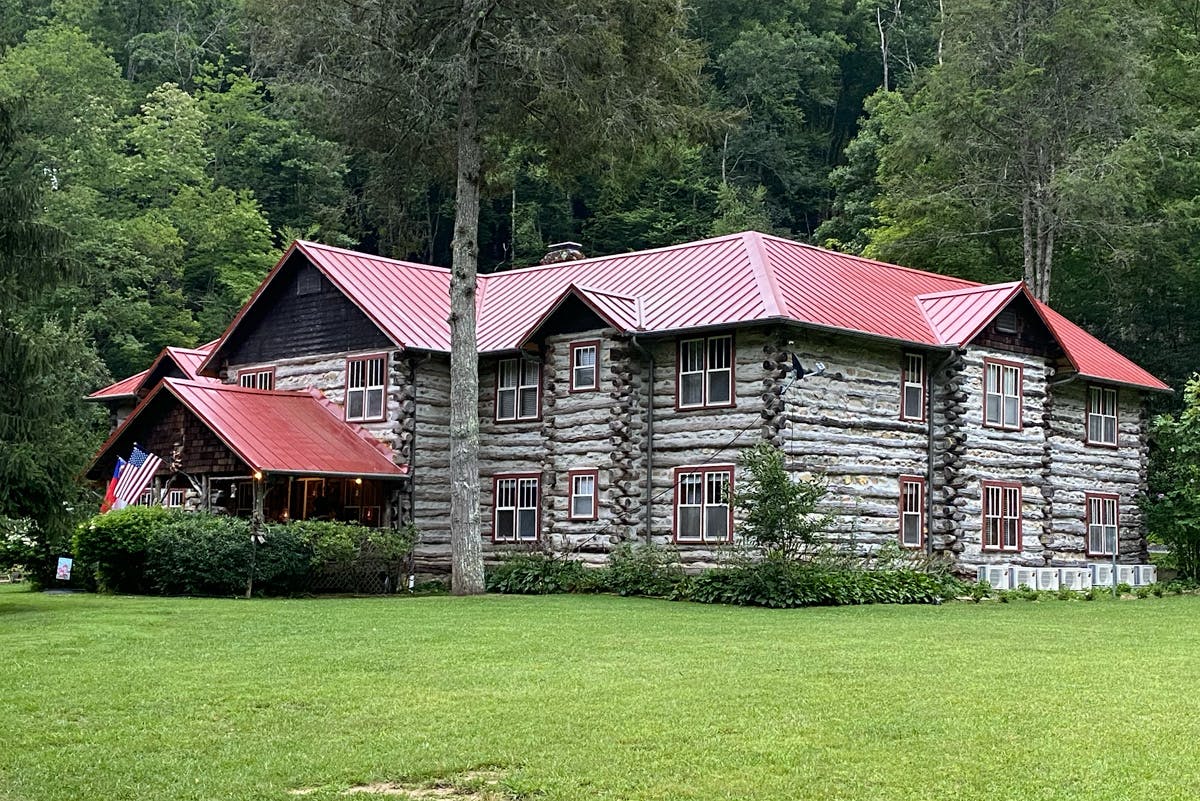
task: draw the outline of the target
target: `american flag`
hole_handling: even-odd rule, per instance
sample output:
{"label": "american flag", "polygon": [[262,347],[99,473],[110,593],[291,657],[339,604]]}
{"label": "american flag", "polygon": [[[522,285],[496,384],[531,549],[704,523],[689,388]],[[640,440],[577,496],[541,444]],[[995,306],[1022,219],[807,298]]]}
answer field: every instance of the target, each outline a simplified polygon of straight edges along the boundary
{"label": "american flag", "polygon": [[155,473],[162,463],[162,459],[150,453],[144,451],[136,444],[128,461],[120,474],[115,491],[116,502],[114,508],[123,508],[135,502],[142,492],[150,483]]}

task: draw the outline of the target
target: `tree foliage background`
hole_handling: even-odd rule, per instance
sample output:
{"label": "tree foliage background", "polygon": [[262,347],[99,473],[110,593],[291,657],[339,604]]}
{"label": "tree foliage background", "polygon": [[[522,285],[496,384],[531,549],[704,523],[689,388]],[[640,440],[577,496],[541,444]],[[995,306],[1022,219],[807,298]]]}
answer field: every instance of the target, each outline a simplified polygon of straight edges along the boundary
{"label": "tree foliage background", "polygon": [[[598,149],[587,158],[561,158],[559,132],[595,115],[568,102],[513,106],[493,95],[488,114],[523,114],[522,124],[486,138],[479,248],[483,272],[534,264],[551,241],[576,240],[593,254],[627,251],[751,228],[979,280],[1030,279],[1051,304],[1179,388],[1200,362],[1200,16],[1192,0],[1155,0],[1135,5],[1104,0],[693,0],[685,8],[702,94],[678,96],[679,111],[704,122],[629,146]],[[339,96],[286,81],[285,60],[271,42],[271,21],[240,0],[0,0],[0,101],[10,118],[7,187],[26,193],[13,217],[52,234],[54,258],[6,276],[20,302],[4,304],[10,330],[57,352],[51,373],[21,356],[15,376],[53,387],[56,430],[41,457],[51,479],[37,502],[0,494],[0,516],[69,498],[74,470],[94,444],[92,407],[74,402],[81,393],[146,367],[163,346],[199,344],[215,337],[292,238],[301,237],[444,265],[450,262],[455,184],[447,147],[379,148],[413,118],[421,63],[396,74],[397,92],[372,96],[388,113],[354,115]],[[9,237],[0,260],[28,265],[17,242]],[[364,55],[326,48],[315,54],[331,63]],[[359,5],[330,0],[328,14],[352,16]],[[584,35],[552,42],[560,49],[598,40]],[[394,10],[419,14],[426,5],[403,1]],[[621,132],[587,129],[586,142]],[[597,50],[590,64],[603,72],[607,54]],[[1180,402],[1167,397],[1154,401],[1161,410]],[[640,23],[652,39],[655,22]]]}

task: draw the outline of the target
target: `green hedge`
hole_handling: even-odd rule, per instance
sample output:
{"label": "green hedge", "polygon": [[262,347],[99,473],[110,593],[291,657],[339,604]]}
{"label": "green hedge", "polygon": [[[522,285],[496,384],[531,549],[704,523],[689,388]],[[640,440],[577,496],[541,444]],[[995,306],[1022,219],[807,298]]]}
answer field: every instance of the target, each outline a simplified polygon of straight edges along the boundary
{"label": "green hedge", "polygon": [[624,545],[615,551],[606,567],[588,568],[578,561],[536,553],[512,555],[488,572],[487,588],[495,593],[536,594],[575,592],[613,592],[623,595],[666,598],[707,603],[762,606],[776,608],[883,603],[898,604],[936,604],[966,592],[966,585],[947,573],[895,566],[877,569],[821,562],[800,562],[777,557],[709,570],[696,576],[686,576],[673,553],[658,547]]}
{"label": "green hedge", "polygon": [[78,572],[92,578],[100,591],[170,595],[239,595],[245,593],[252,577],[255,593],[275,595],[308,592],[328,567],[353,568],[359,558],[398,569],[415,542],[415,531],[410,528],[396,531],[371,529],[335,522],[306,521],[269,526],[259,544],[253,544],[249,522],[236,517],[167,510],[159,507],[133,507],[92,518],[78,528],[73,543]]}

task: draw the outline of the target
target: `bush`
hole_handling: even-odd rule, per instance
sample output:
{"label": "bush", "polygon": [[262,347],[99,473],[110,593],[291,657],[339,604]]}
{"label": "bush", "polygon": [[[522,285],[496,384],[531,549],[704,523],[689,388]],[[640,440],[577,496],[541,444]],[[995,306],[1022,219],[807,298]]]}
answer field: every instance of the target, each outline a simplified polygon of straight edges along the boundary
{"label": "bush", "polygon": [[711,570],[695,578],[688,589],[688,599],[704,603],[721,603],[786,608],[810,606],[882,603],[939,603],[963,593],[967,586],[951,576],[910,569],[880,570],[836,570],[815,564],[798,563],[781,558],[770,558],[758,563]]}
{"label": "bush", "polygon": [[822,532],[829,524],[832,516],[815,514],[816,506],[826,493],[824,480],[795,480],[787,468],[784,454],[770,442],[760,442],[742,453],[739,461],[744,470],[734,500],[742,515],[738,530],[743,538],[763,549],[768,556],[796,557],[806,549],[822,540]]}
{"label": "bush", "polygon": [[601,580],[605,590],[624,596],[640,596],[664,598],[676,598],[685,575],[675,553],[654,545],[641,545],[625,542],[611,553],[609,564],[603,569]]}
{"label": "bush", "polygon": [[596,590],[600,576],[588,576],[589,571],[581,562],[540,553],[512,554],[486,573],[486,587],[488,591],[510,594],[552,594]]}
{"label": "bush", "polygon": [[99,590],[109,592],[139,593],[146,591],[145,568],[148,545],[156,530],[178,515],[160,507],[134,506],[94,517],[78,526],[73,539],[73,551],[77,568],[92,573]]}
{"label": "bush", "polygon": [[245,592],[250,574],[252,546],[249,521],[234,517],[194,513],[179,515],[155,529],[147,546],[145,583],[148,592],[165,595],[237,595]]}

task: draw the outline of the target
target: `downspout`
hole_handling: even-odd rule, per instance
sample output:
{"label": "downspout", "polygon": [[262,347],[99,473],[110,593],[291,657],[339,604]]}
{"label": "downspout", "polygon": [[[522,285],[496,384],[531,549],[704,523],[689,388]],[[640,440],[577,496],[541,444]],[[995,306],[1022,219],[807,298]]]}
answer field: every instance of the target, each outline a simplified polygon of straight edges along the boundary
{"label": "downspout", "polygon": [[933,557],[933,546],[932,527],[934,507],[934,473],[935,441],[934,426],[935,378],[953,363],[960,355],[959,348],[952,348],[949,354],[936,369],[928,373],[928,390],[926,399],[927,435],[927,471],[925,500],[926,504],[925,537],[925,552],[928,557]]}
{"label": "downspout", "polygon": [[654,396],[656,375],[654,354],[639,342],[636,335],[631,335],[631,342],[635,348],[645,355],[649,369],[649,389],[647,393],[646,424],[645,475],[646,475],[645,488],[644,515],[645,537],[647,546],[652,544],[653,525],[652,510],[653,487],[652,483],[654,463]]}

